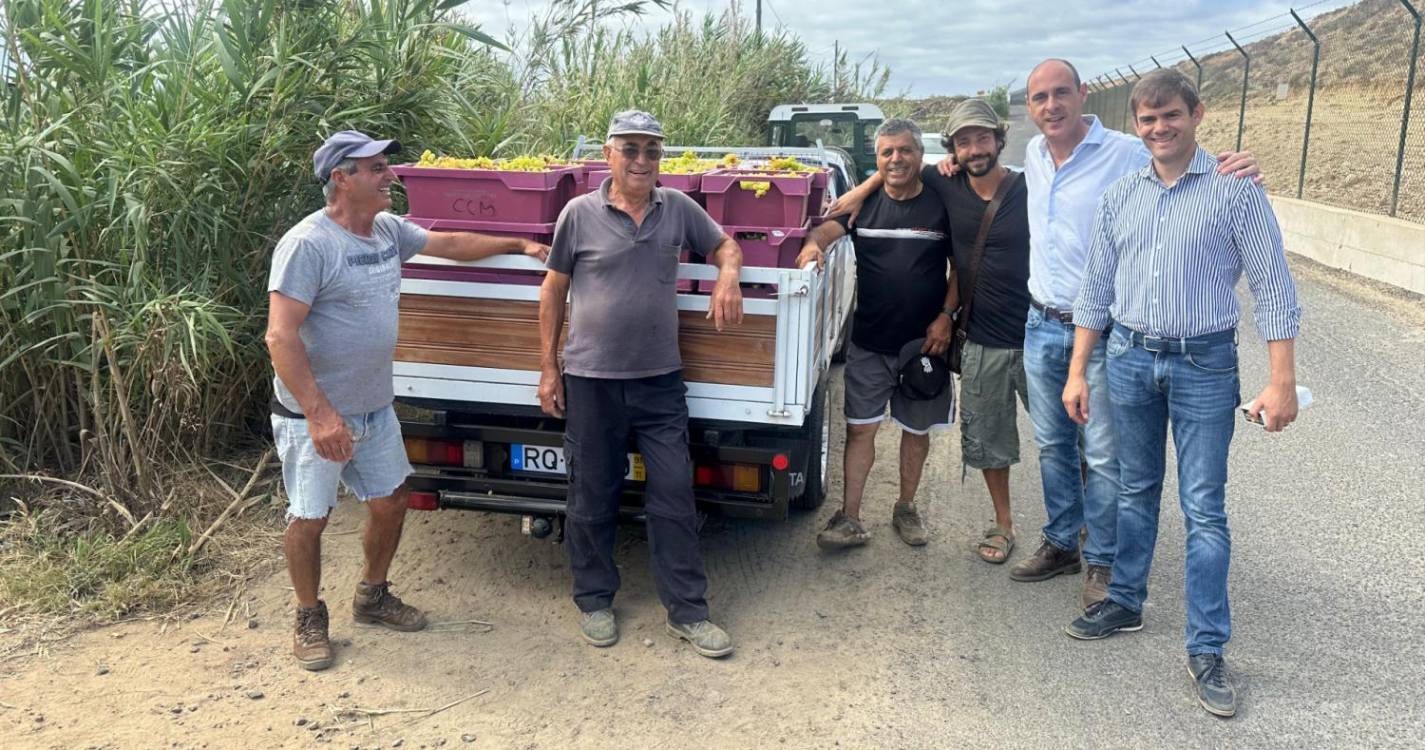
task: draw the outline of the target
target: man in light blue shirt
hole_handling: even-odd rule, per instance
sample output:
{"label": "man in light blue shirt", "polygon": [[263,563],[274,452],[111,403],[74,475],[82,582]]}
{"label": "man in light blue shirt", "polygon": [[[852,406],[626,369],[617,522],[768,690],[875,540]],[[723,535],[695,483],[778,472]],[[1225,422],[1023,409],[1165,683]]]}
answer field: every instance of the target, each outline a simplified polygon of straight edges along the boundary
{"label": "man in light blue shirt", "polygon": [[[1085,529],[1082,558],[1088,565],[1079,603],[1084,608],[1106,597],[1116,542],[1116,507],[1119,484],[1112,419],[1108,409],[1104,346],[1093,349],[1087,368],[1094,418],[1078,426],[1065,413],[1061,401],[1074,339],[1074,305],[1087,264],[1092,224],[1101,197],[1112,182],[1149,164],[1150,154],[1139,139],[1104,127],[1096,117],[1082,115],[1088,91],[1070,62],[1051,58],[1037,65],[1028,77],[1027,100],[1030,117],[1041,131],[1028,145],[1025,162],[1031,242],[1029,289],[1033,303],[1027,319],[1024,354],[1029,396],[1029,410],[1040,455],[1040,466],[1047,519],[1038,551],[1012,568],[1009,576],[1016,581],[1039,581],[1080,570],[1079,531]],[[1256,175],[1255,159],[1245,153],[1221,155],[1220,174]]]}
{"label": "man in light blue shirt", "polygon": [[1187,655],[1200,705],[1217,716],[1234,716],[1237,698],[1222,655],[1231,630],[1227,583],[1231,546],[1225,506],[1228,455],[1240,393],[1236,336],[1241,311],[1234,289],[1244,272],[1254,299],[1258,332],[1267,340],[1272,375],[1248,415],[1262,419],[1268,431],[1279,431],[1296,418],[1294,347],[1301,317],[1278,226],[1262,187],[1215,173],[1216,160],[1194,140],[1205,111],[1191,82],[1179,72],[1165,68],[1144,76],[1135,86],[1130,100],[1137,132],[1153,154],[1151,164],[1116,181],[1103,196],[1093,228],[1093,245],[1075,306],[1076,340],[1062,402],[1071,420],[1081,425],[1100,410],[1085,372],[1105,328],[1113,324],[1106,350],[1109,406],[1116,429],[1122,491],[1118,502],[1117,543],[1108,598],[1091,606],[1066,629],[1073,638],[1092,640],[1142,628],[1149,570],[1156,541],[1164,473],[1167,430],[1171,425],[1178,467],[1178,493],[1186,530]]}

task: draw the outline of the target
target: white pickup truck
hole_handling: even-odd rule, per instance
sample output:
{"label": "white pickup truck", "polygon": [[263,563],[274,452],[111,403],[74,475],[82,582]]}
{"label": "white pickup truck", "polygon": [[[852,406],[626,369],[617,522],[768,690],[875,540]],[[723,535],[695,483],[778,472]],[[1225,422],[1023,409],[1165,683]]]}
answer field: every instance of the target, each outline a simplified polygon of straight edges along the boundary
{"label": "white pickup truck", "polygon": [[[691,290],[709,289],[718,269],[708,264],[682,263],[679,270],[680,345],[688,394],[695,495],[701,509],[726,515],[778,520],[786,517],[789,507],[816,508],[825,499],[829,424],[828,381],[832,358],[844,346],[854,301],[855,261],[851,240],[844,238],[829,248],[824,270],[743,266],[744,321],[719,333],[705,317],[710,297]],[[394,368],[396,394],[409,456],[414,467],[411,508],[479,510],[523,515],[523,531],[537,537],[560,533],[567,485],[562,450],[563,421],[543,415],[536,400],[539,378],[538,285],[446,279],[408,272],[401,286],[400,329]],[[669,147],[669,152],[736,153],[747,161],[781,154],[832,170],[831,193],[850,182],[851,161],[842,153],[820,149]],[[642,463],[632,446],[621,516],[634,521],[641,516]],[[507,274],[542,272],[539,262],[520,256],[503,256],[465,264]],[[453,263],[417,255],[409,264],[431,266]]]}

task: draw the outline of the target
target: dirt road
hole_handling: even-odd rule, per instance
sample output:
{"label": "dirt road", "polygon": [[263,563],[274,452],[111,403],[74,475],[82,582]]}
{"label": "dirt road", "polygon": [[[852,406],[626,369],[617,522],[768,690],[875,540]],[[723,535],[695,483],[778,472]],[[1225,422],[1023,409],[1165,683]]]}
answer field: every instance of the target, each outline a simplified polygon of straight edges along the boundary
{"label": "dirt road", "polygon": [[[1090,644],[1069,641],[1060,630],[1075,613],[1079,577],[1022,585],[974,558],[968,543],[989,521],[987,494],[977,476],[959,483],[957,431],[935,437],[922,498],[935,539],[921,550],[902,546],[889,527],[897,436],[883,428],[865,514],[874,542],[850,554],[823,556],[811,541],[832,507],[778,524],[739,522],[710,527],[704,537],[714,615],[738,640],[738,653],[724,661],[706,660],[664,635],[644,542],[630,532],[620,544],[625,586],[617,602],[624,639],[613,648],[598,650],[579,641],[562,548],[519,536],[516,519],[451,512],[413,515],[393,572],[399,592],[446,624],[415,635],[355,628],[348,605],[358,568],[360,508],[343,503],[327,533],[325,589],[340,646],[336,666],[320,675],[302,672],[289,659],[291,595],[279,570],[252,582],[225,629],[226,600],[194,619],[122,623],[51,643],[40,656],[0,661],[0,748],[250,748],[257,747],[700,748],[1188,747],[1393,747],[1425,745],[1417,677],[1425,656],[1425,581],[1418,572],[1425,548],[1418,475],[1425,388],[1417,344],[1425,340],[1425,307],[1294,260],[1308,321],[1298,373],[1320,401],[1279,437],[1243,426],[1234,445],[1229,498],[1233,527],[1234,636],[1229,656],[1242,688],[1243,709],[1231,722],[1208,717],[1191,698],[1182,651],[1182,528],[1170,469],[1144,631]],[[1043,516],[1031,435],[1021,418],[1024,463],[1012,474],[1021,559],[1033,547]],[[1244,392],[1264,382],[1266,358],[1247,317],[1242,335]],[[839,455],[842,427],[837,422],[832,455]]]}

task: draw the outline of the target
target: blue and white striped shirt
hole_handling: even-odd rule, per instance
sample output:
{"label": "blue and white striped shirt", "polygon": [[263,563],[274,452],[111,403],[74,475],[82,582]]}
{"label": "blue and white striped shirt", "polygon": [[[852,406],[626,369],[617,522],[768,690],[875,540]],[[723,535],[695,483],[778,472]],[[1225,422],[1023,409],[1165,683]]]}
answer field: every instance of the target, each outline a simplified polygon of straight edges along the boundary
{"label": "blue and white striped shirt", "polygon": [[1244,270],[1255,301],[1254,315],[1259,332],[1268,341],[1296,338],[1301,312],[1286,260],[1279,227],[1263,189],[1251,181],[1216,174],[1216,160],[1200,146],[1186,171],[1171,188],[1164,185],[1151,164],[1115,182],[1103,196],[1094,224],[1092,248],[1082,287],[1073,308],[1076,326],[1103,330],[1111,319],[1146,335],[1175,338],[1197,336],[1235,328],[1240,320],[1240,308],[1234,289]]}

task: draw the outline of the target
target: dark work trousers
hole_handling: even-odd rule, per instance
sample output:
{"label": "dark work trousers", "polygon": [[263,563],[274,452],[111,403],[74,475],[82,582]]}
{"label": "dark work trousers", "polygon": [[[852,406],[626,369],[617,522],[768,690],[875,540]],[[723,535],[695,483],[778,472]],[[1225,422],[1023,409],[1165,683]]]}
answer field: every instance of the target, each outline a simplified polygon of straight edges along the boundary
{"label": "dark work trousers", "polygon": [[662,375],[636,379],[599,379],[565,375],[566,413],[565,452],[569,473],[565,540],[573,576],[573,598],[581,611],[590,612],[610,607],[621,582],[613,557],[619,502],[626,469],[630,432],[646,467],[645,509],[651,564],[659,596],[672,622],[683,624],[708,619],[706,576],[698,539],[689,450],[686,388],[678,371]]}

